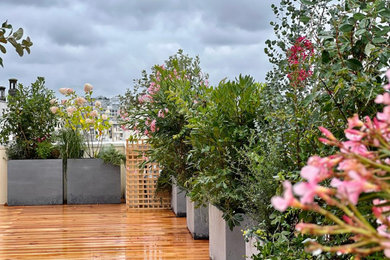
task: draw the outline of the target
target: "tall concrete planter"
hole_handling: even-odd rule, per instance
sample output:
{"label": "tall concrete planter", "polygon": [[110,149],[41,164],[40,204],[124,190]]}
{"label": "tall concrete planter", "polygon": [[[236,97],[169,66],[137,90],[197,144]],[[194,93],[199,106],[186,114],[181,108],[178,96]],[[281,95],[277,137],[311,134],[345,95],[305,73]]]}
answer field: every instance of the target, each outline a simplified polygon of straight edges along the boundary
{"label": "tall concrete planter", "polygon": [[174,179],[172,182],[171,206],[173,211],[177,217],[186,217],[186,192],[178,186],[177,187],[176,182]]}
{"label": "tall concrete planter", "polygon": [[113,204],[121,202],[121,186],[120,167],[109,164],[105,164],[102,159],[67,159],[67,204]]}
{"label": "tall concrete planter", "polygon": [[186,196],[186,215],[187,227],[189,230],[191,234],[194,239],[208,239],[209,235],[209,216],[208,207],[203,207],[195,208],[195,203],[191,201],[191,199],[190,198]]}
{"label": "tall concrete planter", "polygon": [[7,166],[7,173],[8,177],[7,186],[7,202],[9,206],[20,205],[38,205],[63,204],[63,190],[62,167],[62,159],[37,159],[35,160],[9,160]]}
{"label": "tall concrete planter", "polygon": [[210,259],[215,260],[234,260],[245,259],[246,249],[245,245],[245,241],[241,230],[245,228],[242,225],[234,227],[233,231],[230,230],[226,222],[222,217],[223,213],[213,205],[209,204],[209,247]]}

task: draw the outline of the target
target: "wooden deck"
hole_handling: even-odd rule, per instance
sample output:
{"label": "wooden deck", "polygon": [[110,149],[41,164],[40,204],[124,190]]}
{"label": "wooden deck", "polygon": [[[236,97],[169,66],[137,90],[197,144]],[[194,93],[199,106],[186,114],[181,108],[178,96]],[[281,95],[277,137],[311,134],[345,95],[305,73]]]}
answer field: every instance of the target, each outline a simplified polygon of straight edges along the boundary
{"label": "wooden deck", "polygon": [[176,218],[172,212],[168,210],[142,211],[127,211],[125,204],[119,205],[86,205],[74,206],[70,205],[58,206],[38,206],[14,207],[0,206],[0,259],[136,259],[179,259],[205,259],[209,260],[208,240],[193,240],[186,227],[185,218]]}

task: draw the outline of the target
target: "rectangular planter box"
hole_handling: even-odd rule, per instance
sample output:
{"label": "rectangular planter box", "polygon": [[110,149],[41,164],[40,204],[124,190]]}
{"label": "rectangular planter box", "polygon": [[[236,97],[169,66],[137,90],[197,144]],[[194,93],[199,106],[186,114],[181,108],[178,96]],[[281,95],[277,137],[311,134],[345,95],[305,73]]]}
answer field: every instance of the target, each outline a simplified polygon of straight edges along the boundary
{"label": "rectangular planter box", "polygon": [[121,203],[121,188],[120,167],[109,164],[105,164],[102,159],[67,159],[67,204],[108,204]]}
{"label": "rectangular planter box", "polygon": [[203,207],[195,208],[195,203],[191,201],[189,197],[186,196],[186,215],[187,227],[192,235],[193,239],[208,239],[209,235],[209,216],[208,207]]}
{"label": "rectangular planter box", "polygon": [[174,183],[177,181],[173,180],[172,183],[171,206],[173,211],[177,217],[186,217],[186,192]]}
{"label": "rectangular planter box", "polygon": [[63,204],[63,188],[62,165],[62,159],[37,159],[35,160],[9,160],[7,165],[8,173],[7,192],[8,190],[7,198],[7,202],[9,206],[18,205],[40,205]]}
{"label": "rectangular planter box", "polygon": [[209,247],[210,259],[215,260],[234,260],[245,259],[246,250],[245,245],[245,241],[241,230],[244,229],[242,225],[234,227],[233,231],[230,230],[226,222],[222,217],[223,213],[213,205],[209,204]]}

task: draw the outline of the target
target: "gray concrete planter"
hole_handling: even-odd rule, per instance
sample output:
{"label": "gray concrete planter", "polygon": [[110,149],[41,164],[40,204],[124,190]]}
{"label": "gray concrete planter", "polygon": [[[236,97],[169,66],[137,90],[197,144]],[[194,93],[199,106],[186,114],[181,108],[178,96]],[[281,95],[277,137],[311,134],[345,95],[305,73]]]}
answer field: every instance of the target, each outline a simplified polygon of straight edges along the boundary
{"label": "gray concrete planter", "polygon": [[191,201],[189,197],[186,196],[186,215],[187,227],[192,235],[193,239],[208,239],[209,237],[209,216],[208,207],[203,207],[195,208],[195,203]]}
{"label": "gray concrete planter", "polygon": [[67,204],[112,204],[121,202],[121,188],[120,167],[109,164],[105,164],[102,159],[67,159]]}
{"label": "gray concrete planter", "polygon": [[209,204],[209,247],[210,259],[215,260],[234,260],[245,259],[246,250],[245,241],[241,230],[245,228],[242,226],[235,226],[232,232],[225,221],[222,217],[223,213],[213,205]]}
{"label": "gray concrete planter", "polygon": [[172,187],[171,202],[171,206],[173,211],[177,217],[186,217],[186,192],[174,183],[177,181],[173,180]]}
{"label": "gray concrete planter", "polygon": [[37,159],[35,160],[9,160],[7,165],[8,173],[7,192],[8,190],[7,199],[8,206],[21,205],[40,205],[63,204],[63,188],[62,165],[62,159]]}

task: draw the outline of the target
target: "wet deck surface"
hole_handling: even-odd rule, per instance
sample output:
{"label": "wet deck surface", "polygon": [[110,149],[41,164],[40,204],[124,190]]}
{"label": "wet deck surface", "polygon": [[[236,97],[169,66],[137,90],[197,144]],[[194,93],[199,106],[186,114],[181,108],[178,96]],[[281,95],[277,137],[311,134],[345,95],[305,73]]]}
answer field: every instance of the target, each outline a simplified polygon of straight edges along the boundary
{"label": "wet deck surface", "polygon": [[200,259],[209,259],[208,240],[193,240],[186,227],[186,218],[176,218],[170,210],[140,211],[127,211],[124,204],[119,205],[84,205],[34,206],[14,207],[0,206],[0,259],[136,259]]}

